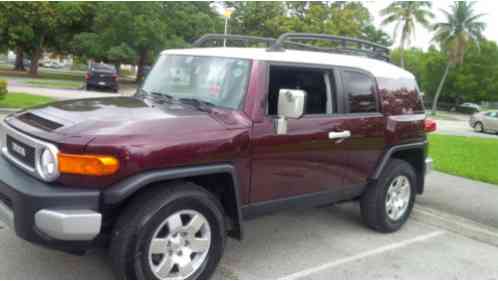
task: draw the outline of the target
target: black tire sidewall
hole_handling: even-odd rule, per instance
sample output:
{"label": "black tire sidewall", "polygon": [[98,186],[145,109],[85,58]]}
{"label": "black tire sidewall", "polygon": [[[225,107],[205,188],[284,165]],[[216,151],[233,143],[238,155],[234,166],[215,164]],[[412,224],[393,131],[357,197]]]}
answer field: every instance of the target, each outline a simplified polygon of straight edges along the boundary
{"label": "black tire sidewall", "polygon": [[[401,228],[402,226],[407,220],[410,215],[415,201],[416,193],[416,177],[412,167],[409,164],[401,162],[403,165],[397,165],[392,168],[387,174],[385,178],[381,183],[383,188],[382,192],[379,194],[382,194],[381,198],[378,198],[379,202],[379,206],[381,206],[378,211],[381,213],[382,220],[386,228],[390,231],[395,231]],[[409,205],[407,209],[403,215],[397,220],[393,220],[388,216],[386,207],[385,202],[389,188],[393,180],[399,176],[405,176],[409,180],[410,184],[410,196]]]}
{"label": "black tire sidewall", "polygon": [[133,247],[131,253],[135,258],[129,260],[133,263],[128,266],[133,266],[137,279],[157,279],[150,268],[148,258],[150,242],[154,233],[160,225],[166,218],[175,213],[182,210],[194,210],[202,214],[208,221],[211,232],[211,245],[206,259],[203,264],[189,279],[208,279],[214,271],[224,251],[224,236],[223,217],[217,205],[213,202],[209,200],[209,196],[194,193],[186,196],[180,196],[166,202],[147,215],[143,216],[136,227],[133,237],[129,245]]}

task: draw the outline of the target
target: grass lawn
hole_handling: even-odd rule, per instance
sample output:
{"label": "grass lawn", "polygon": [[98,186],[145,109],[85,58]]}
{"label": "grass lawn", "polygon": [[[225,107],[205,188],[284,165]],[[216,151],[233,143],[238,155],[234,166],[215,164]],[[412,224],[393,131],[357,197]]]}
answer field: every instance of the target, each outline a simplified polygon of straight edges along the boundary
{"label": "grass lawn", "polygon": [[47,103],[55,101],[55,99],[48,97],[37,96],[31,95],[24,93],[9,92],[3,99],[0,99],[0,108],[23,108],[30,107]]}
{"label": "grass lawn", "polygon": [[41,87],[53,88],[74,89],[79,89],[83,86],[83,82],[64,80],[57,80],[35,79],[31,79],[33,80],[27,80],[22,82],[24,83],[32,86]]}
{"label": "grass lawn", "polygon": [[429,154],[434,160],[434,169],[439,171],[480,181],[498,185],[498,140],[473,137],[449,136],[445,135],[433,134],[429,136],[430,147],[429,145]]}

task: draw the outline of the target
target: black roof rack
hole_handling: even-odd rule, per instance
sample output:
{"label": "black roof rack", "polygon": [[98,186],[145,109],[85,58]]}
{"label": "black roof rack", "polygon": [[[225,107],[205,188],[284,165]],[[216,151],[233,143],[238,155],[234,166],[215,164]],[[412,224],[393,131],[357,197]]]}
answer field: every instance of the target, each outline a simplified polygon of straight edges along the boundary
{"label": "black roof rack", "polygon": [[[365,55],[372,58],[390,61],[389,53],[390,53],[389,48],[376,43],[360,39],[338,36],[322,34],[304,33],[283,33],[267,51],[281,51],[285,50],[285,45],[289,44],[294,47],[297,46],[303,49],[318,51],[339,53],[357,55]],[[323,40],[333,42],[338,44],[338,47],[324,47],[316,46],[290,41],[291,40],[303,40],[307,41],[314,40]]]}
{"label": "black roof rack", "polygon": [[217,34],[213,33],[214,34],[206,34],[196,40],[193,44],[194,47],[201,47],[208,42],[214,42],[226,40],[227,42],[232,41],[244,42],[248,46],[250,42],[257,43],[265,43],[269,47],[273,45],[277,40],[273,38],[253,36],[221,34]]}
{"label": "black roof rack", "polygon": [[[247,46],[251,43],[265,43],[268,47],[267,51],[283,51],[286,49],[294,49],[333,53],[347,54],[352,55],[361,55],[390,62],[389,48],[376,43],[364,40],[346,37],[322,34],[304,33],[284,33],[277,39],[265,37],[238,35],[212,34],[207,34],[202,36],[193,43],[193,47],[201,47],[210,42],[222,42],[224,39],[227,42],[234,41],[243,43]],[[290,40],[298,40],[302,41],[319,40],[330,41],[339,45],[336,47],[328,47],[318,46],[292,41]]]}

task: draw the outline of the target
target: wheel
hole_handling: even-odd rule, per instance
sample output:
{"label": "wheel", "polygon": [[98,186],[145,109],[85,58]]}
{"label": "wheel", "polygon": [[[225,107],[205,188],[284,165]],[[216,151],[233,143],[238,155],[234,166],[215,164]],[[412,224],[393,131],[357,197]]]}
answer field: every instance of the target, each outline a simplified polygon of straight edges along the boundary
{"label": "wheel", "polygon": [[362,218],[369,227],[380,232],[387,233],[393,232],[399,230],[407,220],[412,210],[416,195],[416,174],[414,169],[408,162],[397,159],[392,159],[385,168],[378,181],[374,184],[370,185],[362,196],[360,201]]}
{"label": "wheel", "polygon": [[119,218],[112,234],[110,252],[114,271],[119,278],[124,279],[209,279],[223,254],[226,236],[223,210],[218,200],[214,196],[195,184],[178,182],[165,186],[152,187],[144,193],[133,199]]}
{"label": "wheel", "polygon": [[93,87],[87,84],[85,88],[87,92],[88,91],[92,91],[93,89]]}
{"label": "wheel", "polygon": [[484,132],[484,127],[482,123],[480,122],[476,122],[474,125],[474,130],[477,132]]}

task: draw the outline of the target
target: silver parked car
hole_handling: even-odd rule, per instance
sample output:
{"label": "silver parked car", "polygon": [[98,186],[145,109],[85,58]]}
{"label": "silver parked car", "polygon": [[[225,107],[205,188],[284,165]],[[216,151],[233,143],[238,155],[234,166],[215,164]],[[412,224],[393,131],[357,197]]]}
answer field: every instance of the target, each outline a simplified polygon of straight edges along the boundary
{"label": "silver parked car", "polygon": [[476,131],[481,132],[488,132],[486,131],[498,132],[498,111],[487,111],[489,112],[484,112],[476,113],[472,115],[469,121],[470,126]]}

